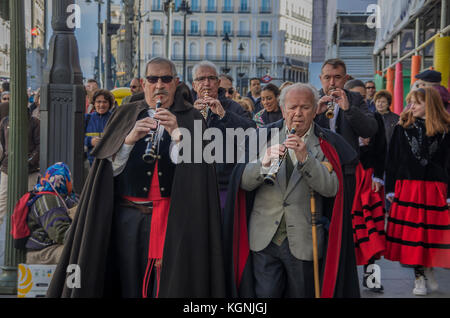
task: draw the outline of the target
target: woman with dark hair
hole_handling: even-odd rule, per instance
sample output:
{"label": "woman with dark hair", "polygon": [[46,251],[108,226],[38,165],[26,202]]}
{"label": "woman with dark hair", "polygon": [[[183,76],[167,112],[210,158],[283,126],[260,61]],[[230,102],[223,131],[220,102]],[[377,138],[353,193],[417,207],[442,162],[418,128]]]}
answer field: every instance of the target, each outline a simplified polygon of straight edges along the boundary
{"label": "woman with dark hair", "polygon": [[394,129],[397,124],[399,120],[399,116],[396,114],[390,111],[390,107],[392,102],[392,96],[390,92],[386,90],[379,90],[374,96],[373,101],[375,105],[376,111],[378,113],[382,116],[384,124],[387,144],[389,145]]}
{"label": "woman with dark hair", "polygon": [[278,87],[273,84],[268,84],[262,89],[261,94],[261,102],[264,108],[264,109],[255,114],[253,119],[256,123],[258,128],[259,127],[281,120],[283,118],[281,110],[279,104],[278,98],[280,94]]}
{"label": "woman with dark hair", "polygon": [[85,114],[85,149],[90,165],[92,165],[94,157],[93,158],[90,154],[92,150],[97,144],[102,136],[105,126],[111,115],[111,111],[114,105],[114,96],[107,90],[100,89],[94,92],[91,102],[94,105],[95,111],[89,114]]}
{"label": "woman with dark hair", "polygon": [[410,109],[401,114],[399,124],[395,127],[389,148],[386,169],[386,188],[387,198],[392,202],[392,206],[387,225],[387,240],[385,258],[394,261],[398,261],[402,264],[414,266],[415,276],[415,287],[413,291],[413,295],[427,295],[427,287],[433,291],[439,287],[435,281],[432,268],[437,267],[450,268],[450,217],[449,208],[450,202],[448,188],[450,180],[450,115],[446,112],[438,92],[432,88],[421,89],[409,93],[407,100],[411,105]]}

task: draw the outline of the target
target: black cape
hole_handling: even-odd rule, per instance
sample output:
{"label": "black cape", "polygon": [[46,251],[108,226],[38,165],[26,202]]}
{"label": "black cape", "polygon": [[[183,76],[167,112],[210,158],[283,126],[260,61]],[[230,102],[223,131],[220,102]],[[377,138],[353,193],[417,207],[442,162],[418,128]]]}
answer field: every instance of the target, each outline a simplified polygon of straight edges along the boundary
{"label": "black cape", "polygon": [[[110,119],[105,129],[105,136],[92,153],[96,157],[82,192],[79,205],[60,260],[47,293],[47,297],[100,297],[117,296],[118,278],[113,276],[115,260],[111,256],[112,243],[111,232],[114,207],[114,187],[112,166],[108,158],[119,150],[126,136],[132,129],[140,112],[148,107],[144,100],[120,107]],[[223,256],[221,239],[220,208],[215,170],[214,166],[203,163],[194,164],[182,163],[176,166],[171,195],[171,202],[164,248],[159,297],[225,297],[225,286]],[[182,84],[177,87],[174,103],[169,110],[177,116],[178,125],[193,132],[194,119],[202,120],[201,114],[192,107],[192,100],[188,87]],[[69,264],[77,264],[80,270],[81,288],[69,288],[66,283],[66,277],[73,273],[65,274]]]}
{"label": "black cape", "polygon": [[[324,297],[347,297],[358,298],[360,295],[351,221],[351,211],[355,187],[355,169],[358,162],[357,154],[349,144],[340,136],[315,124],[314,133],[331,148],[335,150],[337,161],[340,165],[341,177],[343,182],[341,201],[339,210],[341,218],[335,221],[332,217],[336,210],[335,203],[335,198],[323,198],[324,217],[321,221],[326,229],[337,228],[332,222],[340,221],[339,230],[339,237],[330,237],[330,231],[326,233],[326,250],[324,255],[328,255],[328,244],[333,245],[333,250],[337,245],[339,251],[334,260],[336,269],[331,276],[327,275],[334,284],[325,291],[321,288],[322,295],[332,295]],[[240,189],[241,178],[245,168],[246,164],[242,163],[236,166],[231,177],[229,188],[229,193],[225,207],[223,225],[224,247],[227,293],[231,297],[255,297],[252,263],[252,255],[249,250],[247,226],[257,190],[249,192]],[[263,127],[268,129],[267,140],[270,140],[270,128],[282,128],[284,120],[282,120]],[[325,267],[330,265],[331,260],[325,259],[321,272],[321,282],[323,282]],[[329,157],[324,151],[325,156],[332,162]],[[336,245],[336,241],[341,243]]]}

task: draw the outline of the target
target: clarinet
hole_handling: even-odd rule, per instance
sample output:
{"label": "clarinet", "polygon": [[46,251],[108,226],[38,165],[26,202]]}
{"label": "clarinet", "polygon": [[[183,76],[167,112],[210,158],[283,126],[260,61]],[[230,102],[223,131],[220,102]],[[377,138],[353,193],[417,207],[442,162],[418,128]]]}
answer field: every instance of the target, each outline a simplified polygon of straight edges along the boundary
{"label": "clarinet", "polygon": [[[156,129],[152,129],[147,136],[148,137],[144,140],[147,142],[147,146],[145,152],[142,157],[142,160],[149,164],[150,164],[154,163],[158,155],[158,138],[157,140],[160,125],[158,120]],[[161,102],[159,99],[156,104],[156,110],[161,107]],[[151,114],[149,109],[149,115]]]}
{"label": "clarinet", "polygon": [[[269,185],[274,185],[280,167],[288,154],[289,153],[287,148],[285,148],[285,150],[279,157],[278,161],[270,167],[268,174],[264,177],[264,182]],[[290,134],[295,134],[295,129],[291,129]]]}

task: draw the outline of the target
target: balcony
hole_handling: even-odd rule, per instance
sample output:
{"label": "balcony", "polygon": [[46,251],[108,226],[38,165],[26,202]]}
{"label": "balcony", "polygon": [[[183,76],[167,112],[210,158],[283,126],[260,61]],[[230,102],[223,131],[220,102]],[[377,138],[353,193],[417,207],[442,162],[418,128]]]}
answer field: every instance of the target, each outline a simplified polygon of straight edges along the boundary
{"label": "balcony", "polygon": [[217,35],[217,31],[215,30],[207,30],[203,32],[203,36],[207,36],[216,37]]}
{"label": "balcony", "polygon": [[[187,60],[190,61],[196,61],[207,60],[213,62],[225,62],[225,56],[223,55],[212,55],[208,54],[204,55],[191,55],[187,52]],[[241,58],[238,56],[234,56],[228,55],[228,59],[227,62],[231,64],[232,62],[235,66],[241,62]],[[181,54],[172,54],[172,60],[175,61],[182,61],[183,59],[183,55]],[[242,63],[248,63],[251,61],[250,57],[246,56],[245,58],[243,55],[242,59]]]}
{"label": "balcony", "polygon": [[161,29],[155,29],[151,31],[151,35],[164,35],[164,31]]}
{"label": "balcony", "polygon": [[238,32],[237,30],[237,35],[235,36],[240,37],[251,37],[251,33],[252,32],[248,31],[239,30]]}
{"label": "balcony", "polygon": [[220,36],[224,37],[226,33],[227,33],[229,37],[233,37],[234,36],[234,32],[232,31],[221,31]]}
{"label": "balcony", "polygon": [[312,23],[312,21],[309,17],[308,19],[307,17],[295,12],[292,12],[292,17],[293,17],[304,22],[308,23]]}
{"label": "balcony", "polygon": [[268,31],[259,31],[258,34],[259,37],[270,37],[272,36],[270,32]]}
{"label": "balcony", "polygon": [[205,9],[205,13],[217,13],[217,6],[207,6]]}
{"label": "balcony", "polygon": [[259,13],[262,14],[268,14],[272,13],[272,8],[270,7],[260,7]]}
{"label": "balcony", "polygon": [[183,30],[173,30],[172,33],[173,36],[183,36],[184,34]]}
{"label": "balcony", "polygon": [[222,13],[234,13],[234,7],[232,6],[224,6],[222,9]]}
{"label": "balcony", "polygon": [[189,31],[188,35],[191,36],[201,36],[201,32],[199,31]]}
{"label": "balcony", "polygon": [[250,8],[248,7],[239,7],[239,13],[250,13]]}

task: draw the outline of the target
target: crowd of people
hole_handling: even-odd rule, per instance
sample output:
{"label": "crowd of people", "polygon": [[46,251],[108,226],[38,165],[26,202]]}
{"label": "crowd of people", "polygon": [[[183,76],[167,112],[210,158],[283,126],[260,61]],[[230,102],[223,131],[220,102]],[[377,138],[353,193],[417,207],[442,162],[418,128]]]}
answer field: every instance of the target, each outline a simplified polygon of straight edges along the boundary
{"label": "crowd of people", "polygon": [[[281,297],[360,297],[360,285],[372,292],[384,292],[380,277],[373,276],[374,266],[381,257],[412,268],[414,280],[413,295],[424,295],[439,288],[432,271],[434,267],[450,268],[450,202],[448,188],[450,181],[449,92],[440,85],[440,72],[427,70],[419,74],[406,99],[408,105],[400,116],[391,111],[393,96],[386,90],[376,91],[375,83],[351,78],[342,59],[331,59],[323,62],[320,78],[322,87],[319,91],[309,84],[286,82],[279,87],[271,83],[262,86],[259,78],[250,78],[248,95],[240,95],[231,76],[219,73],[217,66],[209,61],[199,62],[192,70],[192,87],[180,82],[173,62],[164,58],[154,58],[147,63],[145,79],[134,78],[130,83],[131,94],[119,106],[111,92],[100,88],[95,79],[86,82],[85,144],[87,177],[81,197],[72,193],[70,172],[63,162],[50,167],[43,178],[37,179],[39,152],[39,94],[30,104],[29,161],[31,199],[28,223],[31,232],[26,245],[28,262],[59,264],[47,294],[51,297]],[[204,159],[194,160],[198,152],[209,148],[207,140],[199,147],[182,147],[187,133],[196,134],[195,121],[201,121],[201,134],[211,128],[225,136],[232,129],[266,131],[256,160],[238,161],[240,145],[237,141],[215,150],[230,160],[211,163]],[[0,194],[0,222],[6,209],[7,151],[7,112],[0,121],[0,141],[2,148]],[[81,270],[81,288],[69,288],[65,283],[67,265],[77,263]],[[0,111],[1,115],[10,92],[4,89]],[[357,265],[363,265],[363,281],[358,282]],[[250,146],[248,137],[243,146],[248,153]],[[279,132],[278,140],[271,135],[274,129]],[[179,156],[193,160],[176,161]]]}

